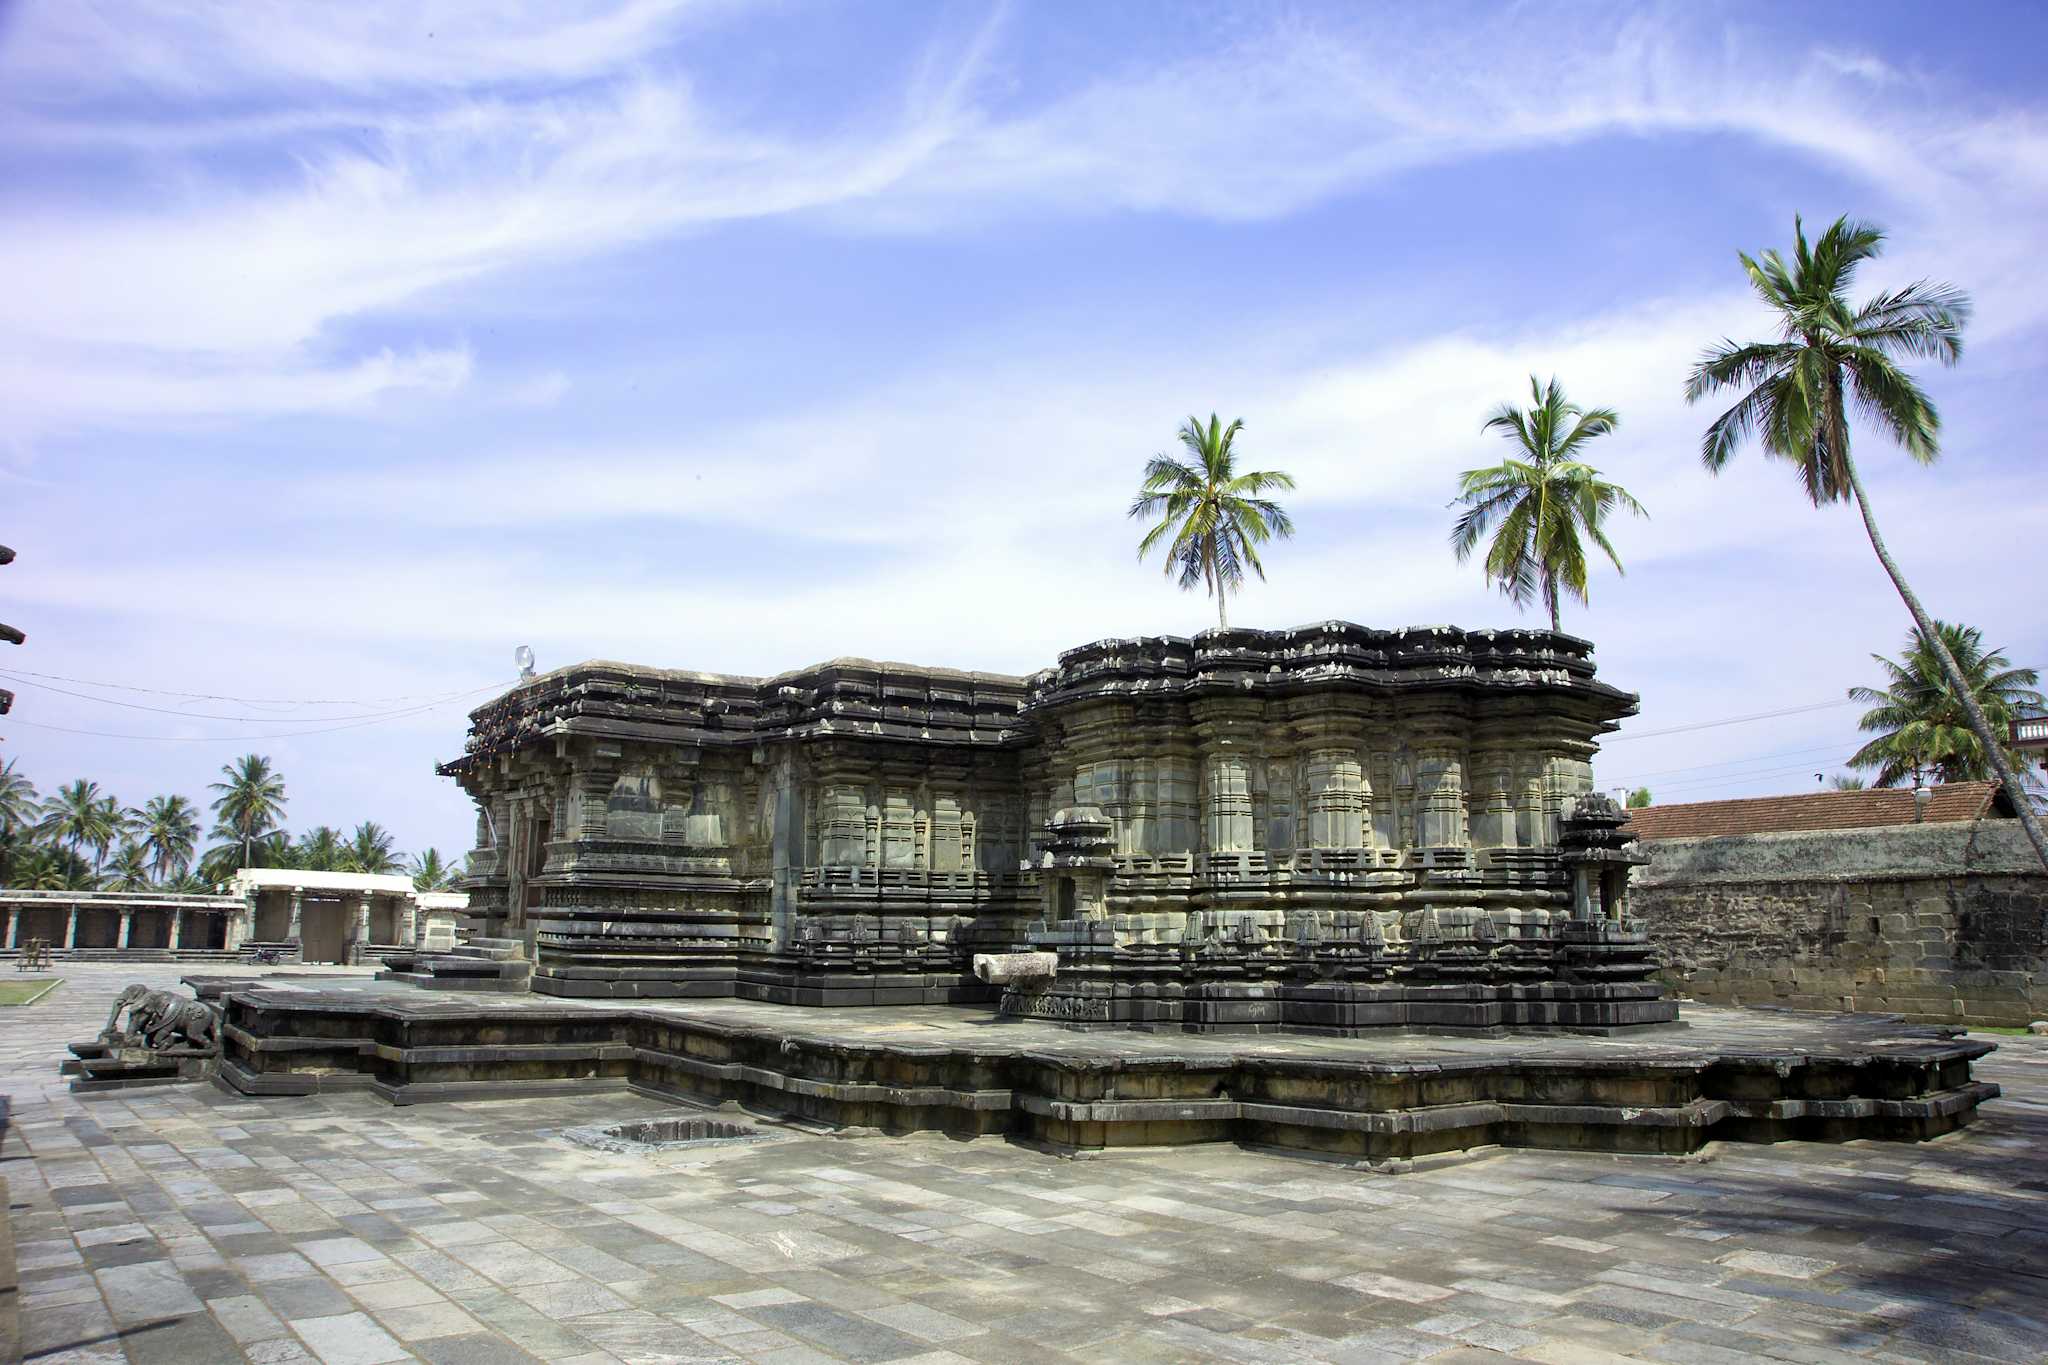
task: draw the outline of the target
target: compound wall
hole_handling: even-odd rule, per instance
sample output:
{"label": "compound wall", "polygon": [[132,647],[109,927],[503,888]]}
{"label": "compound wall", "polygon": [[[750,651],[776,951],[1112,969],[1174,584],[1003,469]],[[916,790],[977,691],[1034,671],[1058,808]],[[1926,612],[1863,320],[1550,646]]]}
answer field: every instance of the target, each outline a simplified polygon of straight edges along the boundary
{"label": "compound wall", "polygon": [[1662,978],[1680,993],[1700,1001],[1808,1009],[1896,1012],[1921,1021],[2016,1027],[2048,1016],[2048,879],[2017,821],[1991,820],[1850,830],[1647,841],[1640,846],[1653,858],[1632,880],[1631,911],[1645,923],[1665,965]]}

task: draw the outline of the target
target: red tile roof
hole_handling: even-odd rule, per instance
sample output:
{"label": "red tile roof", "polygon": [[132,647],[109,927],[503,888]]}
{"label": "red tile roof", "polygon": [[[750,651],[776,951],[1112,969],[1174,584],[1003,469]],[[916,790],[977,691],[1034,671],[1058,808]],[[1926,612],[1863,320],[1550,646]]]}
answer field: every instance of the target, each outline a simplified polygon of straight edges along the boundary
{"label": "red tile roof", "polygon": [[[1914,823],[1914,793],[1909,787],[1850,791],[1824,791],[1805,794],[1651,806],[1630,810],[1628,827],[1641,839],[1671,839],[1809,830],[1847,829]],[[1962,821],[2012,815],[1995,782],[1947,783],[1933,787],[1925,819],[1930,822]]]}

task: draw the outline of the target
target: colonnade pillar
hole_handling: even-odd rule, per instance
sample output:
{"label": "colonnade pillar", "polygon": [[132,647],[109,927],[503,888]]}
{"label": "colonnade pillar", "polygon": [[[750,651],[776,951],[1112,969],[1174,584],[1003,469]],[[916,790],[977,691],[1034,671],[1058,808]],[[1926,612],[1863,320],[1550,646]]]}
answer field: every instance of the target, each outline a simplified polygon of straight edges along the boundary
{"label": "colonnade pillar", "polygon": [[0,944],[8,948],[16,948],[20,946],[18,941],[19,913],[17,909],[10,907],[7,912],[6,931],[4,940],[0,940]]}
{"label": "colonnade pillar", "polygon": [[120,928],[117,943],[118,948],[125,950],[131,948],[131,941],[133,922],[133,909],[123,908],[120,912]]}
{"label": "colonnade pillar", "polygon": [[72,906],[67,911],[67,917],[65,937],[63,946],[67,949],[74,949],[76,945],[77,926],[79,912],[76,906]]}
{"label": "colonnade pillar", "polygon": [[365,958],[369,940],[369,930],[372,895],[365,893],[358,904],[355,919],[355,933],[349,956],[351,963],[360,964]]}
{"label": "colonnade pillar", "polygon": [[289,942],[302,943],[303,892],[294,888],[290,894],[290,909],[288,929],[286,937]]}
{"label": "colonnade pillar", "polygon": [[170,911],[170,921],[168,943],[168,947],[173,950],[181,949],[185,914],[182,910],[174,909]]}

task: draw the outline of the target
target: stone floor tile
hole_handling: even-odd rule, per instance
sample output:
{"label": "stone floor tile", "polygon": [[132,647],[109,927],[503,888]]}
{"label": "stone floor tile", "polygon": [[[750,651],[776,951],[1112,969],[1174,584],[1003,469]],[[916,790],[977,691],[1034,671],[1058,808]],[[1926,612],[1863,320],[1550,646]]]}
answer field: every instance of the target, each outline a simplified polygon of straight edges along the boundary
{"label": "stone floor tile", "polygon": [[118,1325],[127,1327],[200,1313],[205,1308],[170,1261],[159,1260],[96,1271],[102,1292]]}
{"label": "stone floor tile", "polygon": [[379,1365],[407,1359],[410,1354],[368,1315],[359,1312],[295,1320],[290,1325],[322,1365]]}
{"label": "stone floor tile", "polygon": [[942,1342],[979,1334],[987,1329],[971,1321],[915,1303],[856,1310],[860,1316],[927,1341]]}
{"label": "stone floor tile", "polygon": [[374,1316],[400,1340],[409,1343],[428,1338],[474,1334],[480,1330],[481,1324],[459,1306],[439,1299],[432,1302],[415,1305],[386,1307],[373,1310]]}
{"label": "stone floor tile", "polygon": [[224,1329],[236,1342],[245,1343],[278,1338],[288,1334],[288,1329],[260,1298],[254,1295],[242,1295],[233,1297],[209,1299],[206,1303]]}

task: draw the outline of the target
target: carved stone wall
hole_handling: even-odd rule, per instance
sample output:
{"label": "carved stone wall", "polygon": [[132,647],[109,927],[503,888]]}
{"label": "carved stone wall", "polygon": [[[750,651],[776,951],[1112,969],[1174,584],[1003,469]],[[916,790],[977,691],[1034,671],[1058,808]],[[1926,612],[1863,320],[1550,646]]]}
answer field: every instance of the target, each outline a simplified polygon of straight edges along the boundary
{"label": "carved stone wall", "polygon": [[[1057,666],[1025,679],[847,660],[765,680],[586,663],[534,679],[474,713],[468,752],[445,767],[480,803],[479,840],[471,886],[475,914],[535,944],[537,989],[576,993],[750,993],[784,999],[833,998],[857,978],[873,998],[964,998],[976,991],[964,953],[1018,949],[1057,891],[1040,865],[1047,819],[1060,810],[1099,811],[1109,825],[1096,908],[1102,917],[1177,915],[1223,934],[1282,933],[1289,914],[1379,924],[1399,942],[1429,914],[1456,933],[1489,916],[1503,933],[1565,911],[1569,897],[1555,858],[1560,818],[1587,789],[1597,737],[1633,709],[1633,698],[1594,680],[1589,645],[1547,632],[1380,631],[1329,623],[1287,632],[1241,630],[1099,642],[1064,654]],[[1141,929],[1148,942],[1178,943],[1183,931],[1164,921]]]}

